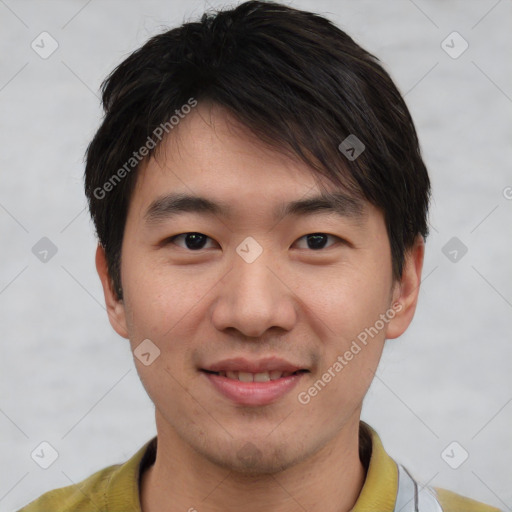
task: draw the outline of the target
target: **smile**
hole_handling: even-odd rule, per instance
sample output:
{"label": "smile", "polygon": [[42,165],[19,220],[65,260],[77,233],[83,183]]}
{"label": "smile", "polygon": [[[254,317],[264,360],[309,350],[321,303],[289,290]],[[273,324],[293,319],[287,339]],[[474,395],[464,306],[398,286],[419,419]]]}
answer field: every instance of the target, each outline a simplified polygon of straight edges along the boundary
{"label": "smile", "polygon": [[281,378],[286,377],[297,374],[300,372],[304,372],[306,370],[299,370],[295,372],[284,372],[280,370],[275,370],[271,371],[254,373],[242,371],[232,371],[210,372],[222,377],[243,382],[265,382],[277,380]]}
{"label": "smile", "polygon": [[276,402],[281,399],[293,389],[307,372],[307,370],[298,370],[292,373],[275,370],[271,371],[254,373],[239,371],[215,372],[207,371],[203,370],[201,373],[205,376],[210,386],[219,394],[223,397],[229,399],[232,403],[242,406],[258,406],[269,405]]}

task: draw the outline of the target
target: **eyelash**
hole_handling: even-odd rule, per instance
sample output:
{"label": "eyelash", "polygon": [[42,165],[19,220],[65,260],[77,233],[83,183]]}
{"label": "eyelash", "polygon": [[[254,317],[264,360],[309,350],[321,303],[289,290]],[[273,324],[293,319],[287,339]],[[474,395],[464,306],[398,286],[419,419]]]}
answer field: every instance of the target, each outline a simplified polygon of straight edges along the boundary
{"label": "eyelash", "polygon": [[[163,245],[174,244],[174,242],[177,238],[192,234],[204,236],[209,240],[213,240],[212,238],[207,236],[202,233],[196,232],[186,232],[176,235],[172,236],[163,241]],[[298,240],[304,239],[309,236],[316,235],[323,235],[335,239],[343,244],[345,241],[339,237],[331,234],[320,232],[315,232],[313,233],[309,233],[297,239]],[[319,248],[321,249],[309,249],[312,251],[317,252],[327,249],[331,247],[336,244],[331,244],[330,246]],[[189,252],[199,252],[205,248],[194,250],[179,246],[180,247],[187,250]]]}

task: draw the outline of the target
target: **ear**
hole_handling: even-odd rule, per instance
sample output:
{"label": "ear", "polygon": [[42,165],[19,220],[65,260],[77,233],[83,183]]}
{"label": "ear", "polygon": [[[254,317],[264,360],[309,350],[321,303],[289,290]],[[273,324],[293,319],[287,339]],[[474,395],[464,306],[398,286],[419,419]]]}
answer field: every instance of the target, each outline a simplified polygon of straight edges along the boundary
{"label": "ear", "polygon": [[415,241],[412,247],[406,252],[402,275],[401,279],[395,283],[395,288],[393,292],[393,309],[396,315],[387,323],[386,338],[391,339],[396,338],[403,334],[410,324],[414,316],[419,294],[424,256],[424,240],[422,236],[418,236]]}
{"label": "ear", "polygon": [[128,339],[128,332],[126,322],[125,306],[122,300],[119,300],[116,295],[113,288],[113,284],[108,272],[106,257],[104,249],[100,244],[98,244],[95,261],[97,271],[103,287],[105,302],[110,323],[115,331],[121,336]]}

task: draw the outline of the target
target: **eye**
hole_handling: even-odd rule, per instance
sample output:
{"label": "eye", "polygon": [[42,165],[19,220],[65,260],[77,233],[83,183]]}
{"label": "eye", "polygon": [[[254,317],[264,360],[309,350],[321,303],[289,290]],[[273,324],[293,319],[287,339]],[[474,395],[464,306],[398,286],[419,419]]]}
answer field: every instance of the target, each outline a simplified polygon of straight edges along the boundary
{"label": "eye", "polygon": [[185,248],[194,251],[204,249],[206,244],[207,240],[213,240],[209,237],[201,233],[195,232],[189,232],[173,236],[167,239],[166,243],[172,243],[181,247],[184,246],[176,242],[178,240],[183,240],[185,245],[184,249]]}
{"label": "eye", "polygon": [[333,235],[322,233],[312,233],[302,237],[298,239],[298,242],[305,239],[307,246],[298,248],[308,248],[313,250],[317,250],[324,249],[328,238],[337,240],[341,240],[340,238]]}
{"label": "eye", "polygon": [[[210,237],[198,232],[187,232],[170,237],[164,242],[174,244],[191,251],[198,251],[206,248],[208,241],[215,242]],[[302,241],[307,245],[299,248],[304,249],[319,250],[327,248],[331,246],[338,241],[343,241],[339,237],[324,233],[311,233],[299,238],[296,244],[298,244]],[[334,241],[334,242],[329,245],[327,243],[329,238]]]}

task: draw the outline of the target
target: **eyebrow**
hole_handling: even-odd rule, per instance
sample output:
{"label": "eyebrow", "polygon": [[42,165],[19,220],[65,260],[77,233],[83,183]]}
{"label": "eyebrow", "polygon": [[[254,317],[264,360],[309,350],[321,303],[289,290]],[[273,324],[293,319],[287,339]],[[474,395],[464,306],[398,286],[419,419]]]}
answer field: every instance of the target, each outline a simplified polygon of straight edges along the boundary
{"label": "eyebrow", "polygon": [[[186,213],[220,216],[228,218],[233,216],[233,208],[225,202],[217,202],[205,197],[183,193],[172,193],[156,198],[148,207],[144,215],[145,222],[149,225],[157,225],[178,215]],[[350,218],[360,221],[364,213],[364,202],[360,199],[355,198],[341,192],[323,193],[315,196],[278,205],[274,212],[274,220],[280,220],[287,216],[305,216],[320,213],[334,214],[344,218]]]}

